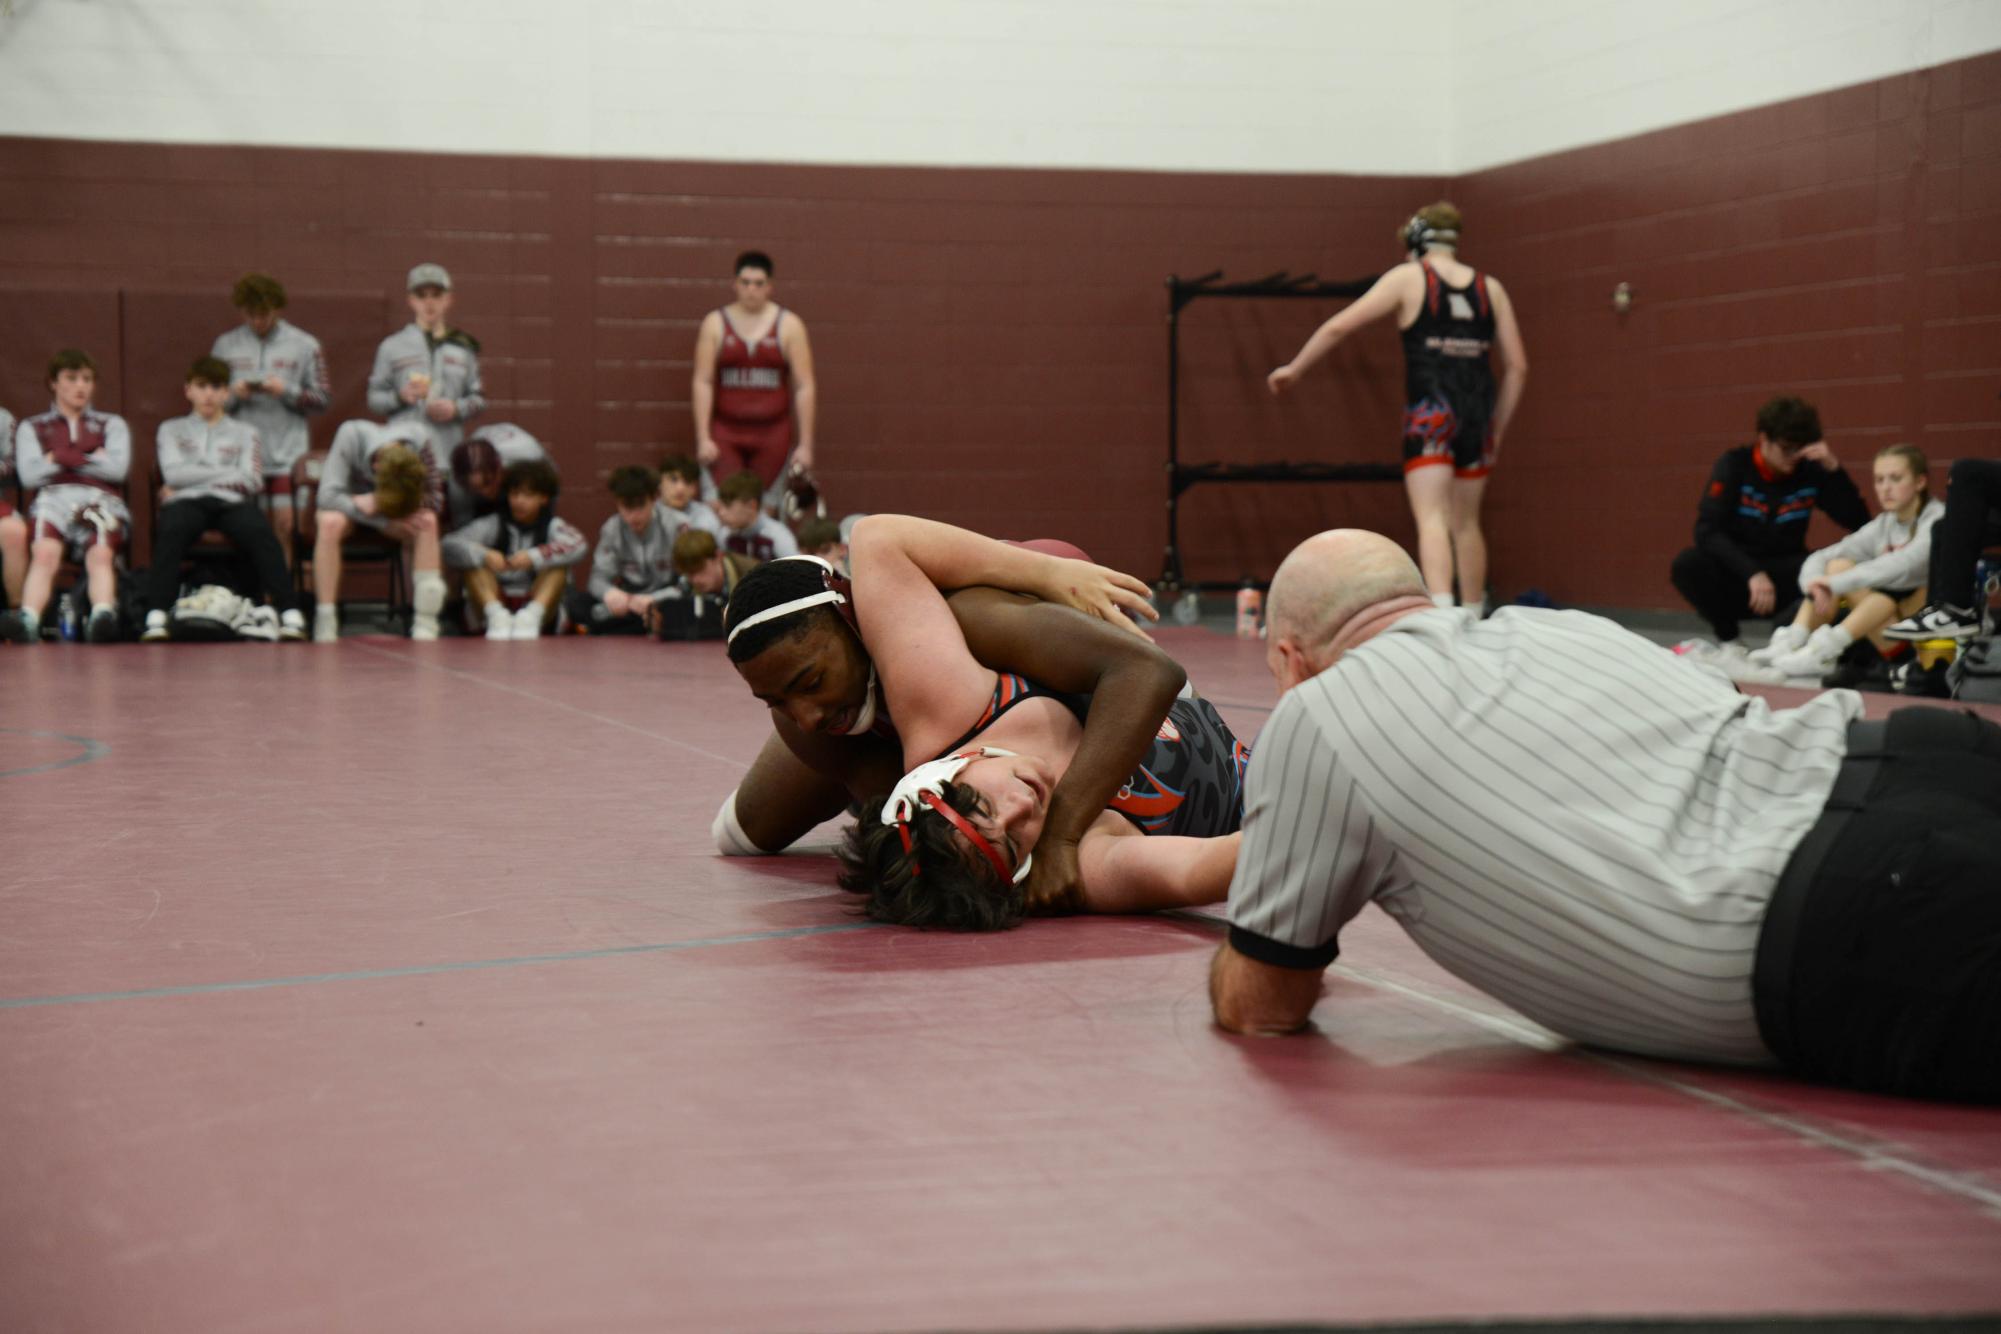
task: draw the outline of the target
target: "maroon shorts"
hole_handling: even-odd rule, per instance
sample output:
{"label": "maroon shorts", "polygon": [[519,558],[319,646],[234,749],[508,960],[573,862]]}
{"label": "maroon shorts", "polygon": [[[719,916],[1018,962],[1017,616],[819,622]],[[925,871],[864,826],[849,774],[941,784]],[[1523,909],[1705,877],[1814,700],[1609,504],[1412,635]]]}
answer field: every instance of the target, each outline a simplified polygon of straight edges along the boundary
{"label": "maroon shorts", "polygon": [[749,470],[757,473],[767,489],[776,482],[792,449],[793,439],[792,421],[789,416],[767,422],[739,423],[717,418],[712,419],[710,435],[722,455],[710,471],[718,482],[740,471]]}

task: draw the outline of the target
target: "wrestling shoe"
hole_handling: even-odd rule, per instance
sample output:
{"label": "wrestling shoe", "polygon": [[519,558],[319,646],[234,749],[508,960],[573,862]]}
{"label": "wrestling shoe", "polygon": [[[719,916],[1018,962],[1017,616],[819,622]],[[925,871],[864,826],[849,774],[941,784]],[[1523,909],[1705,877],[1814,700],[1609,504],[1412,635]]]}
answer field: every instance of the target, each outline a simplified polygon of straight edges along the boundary
{"label": "wrestling shoe", "polygon": [[141,637],[141,642],[161,642],[170,639],[167,612],[160,610],[154,610],[147,613],[145,624]]}
{"label": "wrestling shoe", "polygon": [[1950,698],[1951,692],[1947,676],[1948,663],[1939,660],[1930,668],[1921,667],[1914,654],[1892,671],[1892,680],[1895,693],[1906,696],[1928,698]]}
{"label": "wrestling shoe", "polygon": [[268,606],[254,606],[245,609],[237,621],[235,627],[237,633],[241,638],[275,643],[279,634],[279,617],[275,609]]}
{"label": "wrestling shoe", "polygon": [[1973,611],[1945,603],[1930,603],[1916,613],[1885,628],[1882,633],[1886,638],[1905,641],[1946,640],[1961,641],[1977,637],[1980,622]]}

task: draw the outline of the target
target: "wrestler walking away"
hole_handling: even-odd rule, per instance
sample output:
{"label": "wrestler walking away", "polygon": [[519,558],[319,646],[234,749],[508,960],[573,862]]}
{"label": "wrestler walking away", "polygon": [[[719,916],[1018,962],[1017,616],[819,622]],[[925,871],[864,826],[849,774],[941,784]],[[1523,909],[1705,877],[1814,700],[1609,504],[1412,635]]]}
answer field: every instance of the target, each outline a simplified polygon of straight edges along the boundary
{"label": "wrestler walking away", "polygon": [[[1402,335],[1406,366],[1403,463],[1406,488],[1417,529],[1419,565],[1428,590],[1439,605],[1452,605],[1455,576],[1460,603],[1483,607],[1487,586],[1487,551],[1479,520],[1483,492],[1525,385],[1529,363],[1510,300],[1500,281],[1461,262],[1456,253],[1462,217],[1454,205],[1441,201],[1419,210],[1398,234],[1410,258],[1384,274],[1366,293],[1316,330],[1290,362],[1270,372],[1267,385],[1275,395],[1287,391],[1304,372],[1353,332],[1394,312]],[[1498,385],[1490,354],[1499,353]]]}

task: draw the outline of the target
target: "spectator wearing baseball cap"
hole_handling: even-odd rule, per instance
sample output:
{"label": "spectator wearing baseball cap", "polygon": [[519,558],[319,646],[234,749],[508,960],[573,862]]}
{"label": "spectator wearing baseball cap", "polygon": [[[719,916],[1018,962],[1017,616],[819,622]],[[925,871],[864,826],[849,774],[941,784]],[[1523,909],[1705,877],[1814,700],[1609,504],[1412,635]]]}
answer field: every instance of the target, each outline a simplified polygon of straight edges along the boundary
{"label": "spectator wearing baseball cap", "polygon": [[405,283],[414,322],[383,340],[378,349],[369,380],[369,408],[393,423],[406,420],[422,421],[431,432],[441,457],[447,457],[463,436],[464,424],[485,409],[479,364],[480,341],[446,322],[453,301],[451,276],[442,264],[423,262],[410,269]]}

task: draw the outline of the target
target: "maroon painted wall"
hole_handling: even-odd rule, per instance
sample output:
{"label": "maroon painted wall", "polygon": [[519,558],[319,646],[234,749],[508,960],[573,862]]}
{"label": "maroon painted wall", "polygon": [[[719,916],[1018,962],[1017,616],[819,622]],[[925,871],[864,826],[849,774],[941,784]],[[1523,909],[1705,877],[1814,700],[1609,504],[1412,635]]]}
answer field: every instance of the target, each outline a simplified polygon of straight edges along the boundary
{"label": "maroon painted wall", "polygon": [[[609,468],[690,444],[687,384],[696,321],[724,299],[733,253],[756,244],[777,257],[779,296],[811,325],[822,383],[822,478],[835,509],[916,511],[1005,535],[1062,534],[1149,578],[1159,571],[1165,525],[1165,276],[1315,271],[1328,279],[1364,276],[1397,258],[1390,233],[1415,204],[1451,192],[1468,212],[1467,259],[1502,276],[1520,309],[1533,367],[1527,400],[1489,493],[1496,587],[1591,604],[1673,605],[1665,575],[1714,454],[1745,438],[1757,403],[1787,389],[1820,402],[1833,444],[1860,477],[1877,445],[1909,438],[1940,458],[2001,450],[2001,262],[1991,258],[2001,210],[2001,55],[1469,175],[1459,180],[725,165],[0,140],[0,401],[21,415],[45,406],[40,364],[54,345],[81,341],[107,362],[105,405],[127,412],[142,443],[178,405],[179,371],[229,322],[228,284],[248,267],[276,272],[293,291],[293,318],[329,342],[338,401],[315,435],[357,412],[374,340],[402,321],[400,275],[420,258],[450,265],[459,284],[458,320],[484,340],[492,420],[513,420],[551,441],[566,477],[565,510],[589,527],[611,510],[601,482]],[[1341,349],[1299,393],[1275,404],[1260,383],[1333,305],[1200,302],[1183,315],[1183,458],[1393,459],[1402,378],[1393,330],[1380,326]],[[1298,536],[1334,523],[1373,526],[1408,541],[1410,524],[1394,486],[1199,488],[1184,499],[1184,553],[1193,578],[1267,574]],[[1613,316],[1609,294],[1622,279],[1638,292],[1631,315]]]}
{"label": "maroon painted wall", "polygon": [[[1524,407],[1490,491],[1496,580],[1504,590],[1535,582],[1563,600],[1592,604],[1675,605],[1666,570],[1672,552],[1687,543],[1701,485],[1716,454],[1750,438],[1756,406],[1775,392],[1796,392],[1819,405],[1830,443],[1874,504],[1867,477],[1873,451],[1898,440],[1919,444],[1937,464],[1963,455],[2001,456],[2001,52],[1903,76],[1474,174],[1453,183],[1468,218],[1467,258],[1500,274],[1522,313],[1533,368]],[[1630,315],[1614,315],[1610,296],[1621,280],[1637,294]],[[1815,543],[1839,534],[1817,517]]]}
{"label": "maroon painted wall", "polygon": [[[40,370],[53,346],[81,342],[106,364],[103,405],[127,413],[146,453],[159,419],[180,412],[180,373],[234,317],[226,293],[242,270],[267,268],[293,293],[289,317],[329,343],[337,403],[314,429],[322,446],[339,420],[359,413],[374,342],[406,318],[399,283],[412,262],[435,258],[455,274],[458,322],[482,338],[492,420],[513,420],[551,442],[565,476],[565,510],[590,530],[612,510],[601,481],[610,468],[691,446],[688,383],[697,321],[727,298],[732,256],[752,244],[775,254],[779,296],[809,322],[821,378],[821,479],[835,509],[915,511],[1005,535],[1062,534],[1149,578],[1160,569],[1165,522],[1165,277],[1224,268],[1234,277],[1382,264],[1396,220],[1443,185],[1434,180],[747,166],[0,140],[0,401],[22,416],[47,406]],[[1281,407],[1249,391],[1334,305],[1204,303],[1184,323],[1185,458],[1379,457],[1382,433],[1349,426],[1395,414],[1396,341],[1383,329],[1357,349],[1353,375],[1330,376]],[[1295,487],[1211,490],[1187,501],[1190,574],[1220,577],[1270,570],[1299,532],[1363,521],[1409,536],[1398,494]]]}

